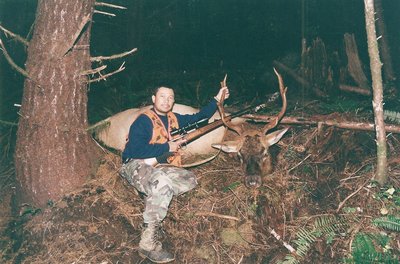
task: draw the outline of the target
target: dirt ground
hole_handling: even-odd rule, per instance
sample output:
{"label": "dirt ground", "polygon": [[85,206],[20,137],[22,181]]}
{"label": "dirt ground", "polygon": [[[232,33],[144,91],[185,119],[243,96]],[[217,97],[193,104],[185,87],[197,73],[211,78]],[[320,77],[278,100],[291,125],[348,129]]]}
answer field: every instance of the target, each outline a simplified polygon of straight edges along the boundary
{"label": "dirt ground", "polygon": [[[239,161],[223,152],[211,162],[191,169],[197,174],[199,184],[197,188],[173,199],[167,217],[163,223],[163,238],[167,246],[175,255],[176,263],[277,263],[285,260],[289,263],[291,257],[301,263],[343,263],[345,258],[350,258],[357,232],[385,232],[391,238],[390,251],[392,256],[399,256],[400,246],[400,232],[384,230],[371,224],[372,220],[385,214],[399,215],[399,204],[386,196],[378,196],[388,189],[380,189],[370,182],[375,164],[375,143],[372,133],[336,129],[331,127],[299,127],[293,126],[279,144],[273,147],[272,152],[275,159],[274,173],[265,177],[261,188],[254,190],[245,187]],[[143,201],[139,194],[117,174],[121,164],[118,155],[106,152],[96,178],[91,180],[80,189],[42,210],[32,208],[27,205],[18,207],[18,218],[10,218],[10,199],[4,198],[2,203],[2,233],[0,243],[0,263],[151,263],[137,254],[142,221]],[[398,160],[399,138],[392,135],[388,137],[390,151],[390,186],[400,191],[400,166]],[[309,246],[303,255],[299,237],[302,230],[316,230],[318,220],[328,216],[336,221],[330,233],[324,232],[309,241]],[[291,248],[297,249],[296,253],[290,253]]]}

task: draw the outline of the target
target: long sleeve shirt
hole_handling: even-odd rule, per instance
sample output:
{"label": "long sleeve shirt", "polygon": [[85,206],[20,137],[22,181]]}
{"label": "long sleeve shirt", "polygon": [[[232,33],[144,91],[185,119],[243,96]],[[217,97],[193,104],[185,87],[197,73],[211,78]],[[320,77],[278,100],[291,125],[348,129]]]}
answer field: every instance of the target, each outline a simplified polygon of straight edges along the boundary
{"label": "long sleeve shirt", "polygon": [[[134,121],[130,127],[127,144],[122,154],[122,159],[125,160],[130,158],[139,159],[143,159],[161,156],[162,155],[169,151],[169,146],[168,142],[161,144],[149,144],[153,134],[153,126],[152,122],[148,116],[142,114]],[[217,103],[215,99],[213,99],[196,114],[187,114],[183,115],[175,113],[178,121],[179,127],[183,127],[190,123],[196,122],[202,119],[211,117],[215,112],[217,108]],[[168,123],[167,116],[158,115],[167,129]]]}

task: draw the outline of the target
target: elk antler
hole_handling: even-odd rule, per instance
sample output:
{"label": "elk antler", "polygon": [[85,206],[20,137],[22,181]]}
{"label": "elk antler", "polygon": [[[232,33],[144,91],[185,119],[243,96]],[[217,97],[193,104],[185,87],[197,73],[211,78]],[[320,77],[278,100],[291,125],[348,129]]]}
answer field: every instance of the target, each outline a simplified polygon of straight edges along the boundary
{"label": "elk antler", "polygon": [[282,77],[277,71],[274,67],[274,71],[277,76],[279,84],[279,88],[282,100],[282,107],[280,112],[279,113],[271,122],[264,126],[263,130],[263,134],[264,134],[269,130],[275,127],[278,123],[285,113],[287,107],[287,103],[286,94],[287,89],[284,85]]}
{"label": "elk antler", "polygon": [[[217,102],[218,109],[220,113],[222,122],[226,127],[231,129],[233,130],[240,135],[241,135],[242,131],[241,132],[241,127],[239,126],[232,125],[232,123],[228,123],[225,119],[225,113],[223,105],[224,104],[225,96],[225,90],[224,90],[220,99],[219,102]],[[222,88],[226,87],[226,83],[227,75],[225,75],[224,79],[220,83],[221,88]]]}

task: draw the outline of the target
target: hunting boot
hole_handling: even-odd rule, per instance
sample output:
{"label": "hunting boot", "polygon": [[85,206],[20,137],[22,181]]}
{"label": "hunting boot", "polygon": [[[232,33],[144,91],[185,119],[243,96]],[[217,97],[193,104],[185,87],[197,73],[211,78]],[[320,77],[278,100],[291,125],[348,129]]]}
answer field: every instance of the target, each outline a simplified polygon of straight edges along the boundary
{"label": "hunting boot", "polygon": [[139,243],[139,253],[143,258],[147,258],[156,263],[166,263],[170,262],[174,260],[174,256],[170,253],[162,248],[162,244],[157,238],[157,234],[159,227],[159,223],[149,223],[141,235],[141,239]]}

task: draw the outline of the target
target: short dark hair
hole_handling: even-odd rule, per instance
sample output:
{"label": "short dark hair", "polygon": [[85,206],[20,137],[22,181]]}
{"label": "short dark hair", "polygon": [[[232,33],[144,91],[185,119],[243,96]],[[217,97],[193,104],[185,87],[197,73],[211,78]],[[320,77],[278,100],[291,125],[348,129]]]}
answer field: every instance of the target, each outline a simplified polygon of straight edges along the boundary
{"label": "short dark hair", "polygon": [[175,89],[165,86],[157,86],[157,87],[153,89],[152,94],[152,95],[156,95],[160,88],[167,88],[173,90]]}

